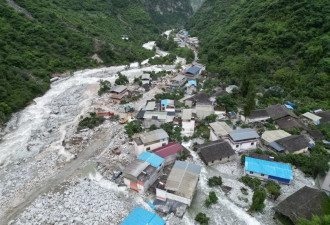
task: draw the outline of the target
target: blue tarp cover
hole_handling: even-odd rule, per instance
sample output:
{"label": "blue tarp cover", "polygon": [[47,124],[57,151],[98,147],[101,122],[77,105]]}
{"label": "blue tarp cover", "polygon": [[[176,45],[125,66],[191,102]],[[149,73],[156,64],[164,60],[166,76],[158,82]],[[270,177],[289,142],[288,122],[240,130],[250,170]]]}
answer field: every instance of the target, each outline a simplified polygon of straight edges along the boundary
{"label": "blue tarp cover", "polygon": [[285,107],[289,109],[293,110],[293,107],[287,104],[285,104]]}
{"label": "blue tarp cover", "polygon": [[149,205],[151,209],[155,210],[155,207],[151,201],[149,201],[148,204]]}
{"label": "blue tarp cover", "polygon": [[168,104],[168,99],[163,99],[165,100],[161,100],[161,105],[164,105],[166,108]]}
{"label": "blue tarp cover", "polygon": [[188,84],[194,85],[196,88],[197,84],[196,80],[190,80],[189,79]]}
{"label": "blue tarp cover", "polygon": [[140,160],[144,160],[142,161],[148,162],[153,166],[157,168],[158,167],[164,162],[164,159],[153,153],[148,152],[144,152],[138,156],[139,161]]}
{"label": "blue tarp cover", "polygon": [[160,217],[157,215],[146,210],[141,208],[142,207],[136,207],[129,215],[121,224],[122,225],[165,225],[166,222]]}
{"label": "blue tarp cover", "polygon": [[245,170],[258,173],[267,175],[281,178],[291,180],[293,179],[292,170],[290,166],[290,165],[274,162],[257,159],[249,157],[245,157]]}

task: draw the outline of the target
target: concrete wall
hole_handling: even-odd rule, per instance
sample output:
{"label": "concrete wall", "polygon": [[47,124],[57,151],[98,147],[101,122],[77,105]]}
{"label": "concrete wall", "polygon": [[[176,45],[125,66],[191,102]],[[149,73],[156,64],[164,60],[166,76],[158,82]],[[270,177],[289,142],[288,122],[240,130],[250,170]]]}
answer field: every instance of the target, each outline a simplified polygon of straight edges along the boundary
{"label": "concrete wall", "polygon": [[247,117],[245,121],[245,118],[242,114],[241,116],[241,120],[246,123],[262,122],[267,120],[271,118],[269,116],[265,117],[253,118],[249,118]]}
{"label": "concrete wall", "polygon": [[221,160],[215,160],[212,162],[208,162],[207,165],[209,166],[217,164],[225,163],[233,160],[234,156],[235,155],[228,157],[220,159]]}
{"label": "concrete wall", "polygon": [[188,205],[189,207],[191,203],[191,200],[187,198],[182,197],[174,194],[169,193],[164,190],[156,188],[156,198],[160,200],[165,201],[168,199],[171,199],[176,201],[181,202]]}
{"label": "concrete wall", "polygon": [[144,118],[143,123],[144,128],[150,128],[150,126],[154,125],[158,127],[166,122],[165,120],[153,119],[145,119]]}
{"label": "concrete wall", "polygon": [[215,141],[220,139],[214,132],[211,128],[210,130],[210,138],[208,138],[212,141]]}
{"label": "concrete wall", "polygon": [[250,171],[248,171],[244,170],[244,175],[246,175],[259,178],[260,179],[267,180],[268,179],[268,175],[263,175],[263,176],[259,173],[254,173],[256,172],[250,173]]}
{"label": "concrete wall", "polygon": [[135,152],[136,156],[138,156],[142,153],[146,151],[151,151],[157,148],[164,146],[168,144],[168,139],[155,143],[148,145],[144,146],[146,145],[139,145],[138,147],[134,141]]}
{"label": "concrete wall", "polygon": [[182,121],[182,133],[187,136],[192,136],[194,132],[195,126],[195,120],[192,120],[188,121]]}
{"label": "concrete wall", "polygon": [[228,142],[235,151],[239,151],[252,150],[257,148],[257,146],[258,140],[256,139],[244,142],[233,142],[231,139],[227,138],[223,140],[226,140]]}
{"label": "concrete wall", "polygon": [[[308,147],[304,148],[300,150],[293,153],[294,154],[300,154],[308,152]],[[285,153],[287,154],[291,153],[289,151],[285,150]]]}

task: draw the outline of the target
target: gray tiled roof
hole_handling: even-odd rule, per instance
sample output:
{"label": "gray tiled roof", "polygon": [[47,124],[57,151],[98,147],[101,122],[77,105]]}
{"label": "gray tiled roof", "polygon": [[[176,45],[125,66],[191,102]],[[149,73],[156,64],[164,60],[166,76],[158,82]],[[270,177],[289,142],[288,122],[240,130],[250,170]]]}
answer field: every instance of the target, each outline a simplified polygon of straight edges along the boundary
{"label": "gray tiled roof", "polygon": [[243,129],[235,130],[230,133],[230,137],[235,141],[240,141],[244,140],[255,139],[259,138],[259,134],[258,136],[257,132],[250,128],[247,128]]}

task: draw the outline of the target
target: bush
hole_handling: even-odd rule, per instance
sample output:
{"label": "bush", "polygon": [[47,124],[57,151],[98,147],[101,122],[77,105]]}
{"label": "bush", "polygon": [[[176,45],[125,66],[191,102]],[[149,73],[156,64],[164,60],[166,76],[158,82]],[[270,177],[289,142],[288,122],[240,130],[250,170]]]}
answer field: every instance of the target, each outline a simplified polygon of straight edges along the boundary
{"label": "bush", "polygon": [[198,213],[195,217],[195,221],[199,222],[201,225],[208,225],[209,220],[209,216],[208,218],[205,213],[200,213],[202,212]]}
{"label": "bush", "polygon": [[109,81],[105,80],[101,80],[99,81],[100,87],[99,91],[98,89],[98,94],[99,96],[103,94],[104,93],[109,92],[111,89],[111,83]]}
{"label": "bush", "polygon": [[243,154],[241,157],[241,165],[245,165],[245,157],[248,155]]}
{"label": "bush", "polygon": [[210,115],[205,117],[204,120],[205,122],[210,123],[215,122],[218,116],[216,114],[212,114]]}
{"label": "bush", "polygon": [[218,202],[218,198],[215,193],[214,191],[213,191],[209,193],[209,195],[208,199],[205,200],[205,205],[206,207],[210,207],[210,205],[215,204]]}
{"label": "bush", "polygon": [[242,187],[240,189],[242,193],[242,194],[247,195],[248,195],[248,190],[246,188]]}
{"label": "bush", "polygon": [[141,123],[143,122],[136,120],[130,122],[124,127],[129,137],[132,138],[132,136],[136,133],[138,133],[142,131]]}
{"label": "bush", "polygon": [[264,201],[266,197],[266,193],[264,189],[262,188],[256,188],[253,195],[252,201],[252,205],[250,207],[249,211],[253,212],[254,211],[261,211],[263,210],[265,206]]}
{"label": "bush", "polygon": [[124,75],[123,75],[120,73],[118,73],[119,77],[115,80],[115,83],[118,85],[126,85],[128,82],[129,84],[129,82],[128,78]]}
{"label": "bush", "polygon": [[88,128],[91,129],[98,126],[104,122],[106,120],[102,117],[87,117],[85,118],[79,122],[78,126],[78,130],[84,129]]}
{"label": "bush", "polygon": [[275,200],[279,197],[280,193],[280,190],[281,188],[279,184],[272,180],[268,180],[265,186],[267,190],[267,191],[273,198]]}
{"label": "bush", "polygon": [[243,176],[241,179],[242,182],[251,188],[254,189],[258,188],[261,185],[261,181],[257,178],[252,178],[247,176]]}
{"label": "bush", "polygon": [[212,187],[217,186],[221,186],[222,184],[222,180],[221,176],[214,176],[208,179],[208,186]]}

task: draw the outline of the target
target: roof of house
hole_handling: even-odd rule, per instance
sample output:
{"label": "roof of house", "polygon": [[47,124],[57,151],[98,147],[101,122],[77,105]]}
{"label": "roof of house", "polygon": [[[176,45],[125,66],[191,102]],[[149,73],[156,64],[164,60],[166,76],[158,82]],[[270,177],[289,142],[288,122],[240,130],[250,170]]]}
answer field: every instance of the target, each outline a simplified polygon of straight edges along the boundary
{"label": "roof of house", "polygon": [[111,92],[120,93],[126,90],[127,88],[127,87],[122,85],[118,85],[114,87],[111,91]]}
{"label": "roof of house", "polygon": [[259,138],[259,136],[256,131],[250,128],[244,128],[246,129],[242,129],[234,130],[229,134],[233,141],[240,141],[244,140],[255,139]]}
{"label": "roof of house", "polygon": [[320,121],[321,123],[325,123],[330,121],[330,112],[328,111],[318,111],[320,112],[315,112],[316,115],[321,117]]}
{"label": "roof of house", "polygon": [[275,120],[288,116],[289,116],[297,118],[297,116],[290,110],[285,107],[285,106],[277,104],[278,105],[272,105],[267,108],[266,109],[267,112],[272,119]]}
{"label": "roof of house", "polygon": [[198,150],[200,155],[204,162],[209,163],[207,162],[211,162],[215,160],[220,160],[224,158],[229,157],[233,155],[235,155],[235,151],[233,150],[231,146],[227,141],[221,140],[217,140],[209,143],[205,143],[198,146]]}
{"label": "roof of house", "polygon": [[136,207],[121,224],[122,225],[165,225],[166,223],[167,222],[157,215],[144,209],[140,207]]}
{"label": "roof of house", "polygon": [[190,162],[176,161],[170,173],[165,186],[165,189],[170,190],[175,192],[175,194],[186,198],[192,199],[199,177],[201,171],[201,167]]}
{"label": "roof of house", "polygon": [[306,118],[311,120],[315,122],[317,121],[321,121],[319,120],[323,117],[321,117],[309,112],[307,112],[301,115],[304,116]]}
{"label": "roof of house", "polygon": [[281,163],[268,161],[249,157],[245,157],[245,170],[258,173],[272,176],[285,179],[291,180],[293,179],[292,170],[290,165]]}
{"label": "roof of house", "polygon": [[161,101],[161,105],[164,105],[166,107],[169,105],[174,105],[174,100],[168,99],[164,99],[162,100]]}
{"label": "roof of house", "polygon": [[124,174],[127,174],[132,175],[132,176],[137,178],[142,172],[143,171],[151,164],[142,160],[136,159],[135,160],[128,165],[127,165],[123,171]]}
{"label": "roof of house", "polygon": [[248,118],[254,119],[252,118],[258,118],[269,117],[269,116],[268,112],[264,109],[259,109],[257,110],[253,110]]}
{"label": "roof of house", "polygon": [[293,135],[277,140],[276,143],[277,143],[284,147],[285,149],[291,153],[293,153],[302,149],[305,148],[309,147],[309,143],[304,135]]}
{"label": "roof of house", "polygon": [[194,85],[196,88],[197,84],[196,80],[190,80],[189,79],[188,84]]}
{"label": "roof of house", "polygon": [[266,155],[259,154],[255,153],[251,153],[250,152],[249,157],[263,160],[270,161],[274,161],[274,157],[273,157]]}
{"label": "roof of house", "polygon": [[220,90],[211,95],[214,97],[217,97],[222,96],[228,94],[228,92],[224,90]]}
{"label": "roof of house", "polygon": [[144,114],[143,118],[145,119],[149,119],[156,118],[159,120],[166,120],[167,118],[167,112],[161,111],[162,112],[156,111],[146,111]]}
{"label": "roof of house", "polygon": [[190,109],[183,109],[182,112],[182,120],[191,120],[192,116],[192,111],[194,110]]}
{"label": "roof of house", "polygon": [[141,79],[150,79],[150,74],[142,74]]}
{"label": "roof of house", "polygon": [[274,141],[272,143],[271,141],[268,145],[277,151],[279,151],[280,152],[285,150],[285,148],[281,145]]}
{"label": "roof of house", "polygon": [[140,154],[137,159],[150,163],[151,165],[157,168],[158,167],[164,162],[164,159],[161,157],[153,153],[148,152],[144,152]]}
{"label": "roof of house", "polygon": [[219,121],[215,122],[209,124],[210,126],[213,130],[215,134],[215,135],[220,136],[225,136],[230,135],[228,134],[232,132],[232,128],[230,128],[228,124],[224,122],[217,122]]}
{"label": "roof of house", "polygon": [[330,170],[329,170],[324,178],[325,179],[322,179],[320,183],[321,189],[326,190],[324,191],[330,192]]}
{"label": "roof of house", "polygon": [[204,101],[209,101],[209,96],[206,94],[202,92],[201,92],[197,94],[196,94],[190,98],[186,99],[187,100],[192,100],[197,102]]}
{"label": "roof of house", "polygon": [[195,65],[191,67],[185,71],[185,73],[189,73],[195,75],[201,70],[201,67]]}
{"label": "roof of house", "polygon": [[279,128],[287,130],[291,130],[295,128],[302,127],[304,127],[302,123],[300,122],[295,118],[290,116],[288,116],[278,119],[275,121],[276,123],[279,127]]}
{"label": "roof of house", "polygon": [[311,220],[313,215],[322,216],[322,205],[323,199],[329,198],[323,191],[309,187],[305,186],[291,195],[281,202],[274,208],[276,212],[281,214],[289,218],[295,225],[298,218],[303,218]]}
{"label": "roof of house", "polygon": [[146,106],[145,110],[148,111],[154,111],[156,106],[156,102],[154,101],[149,101]]}
{"label": "roof of house", "polygon": [[265,142],[270,143],[280,139],[283,138],[290,136],[292,134],[287,133],[286,131],[280,130],[268,130],[270,131],[265,131],[262,135],[261,137]]}
{"label": "roof of house", "polygon": [[156,130],[143,133],[139,133],[136,137],[138,137],[141,141],[143,143],[148,143],[161,140],[161,139],[165,139],[169,137],[167,133],[162,129],[158,129]]}
{"label": "roof of house", "polygon": [[152,150],[155,154],[163,158],[165,158],[172,155],[177,153],[183,150],[183,146],[180,143],[176,142],[172,142],[174,143],[169,143],[169,144],[156,149]]}
{"label": "roof of house", "polygon": [[324,138],[324,136],[320,130],[307,130],[308,134],[314,139],[312,140],[323,140]]}
{"label": "roof of house", "polygon": [[186,76],[180,74],[178,75],[171,80],[174,81],[178,81],[179,82],[183,80],[187,79]]}
{"label": "roof of house", "polygon": [[138,119],[143,119],[144,115],[146,111],[144,110],[140,110],[136,117]]}

